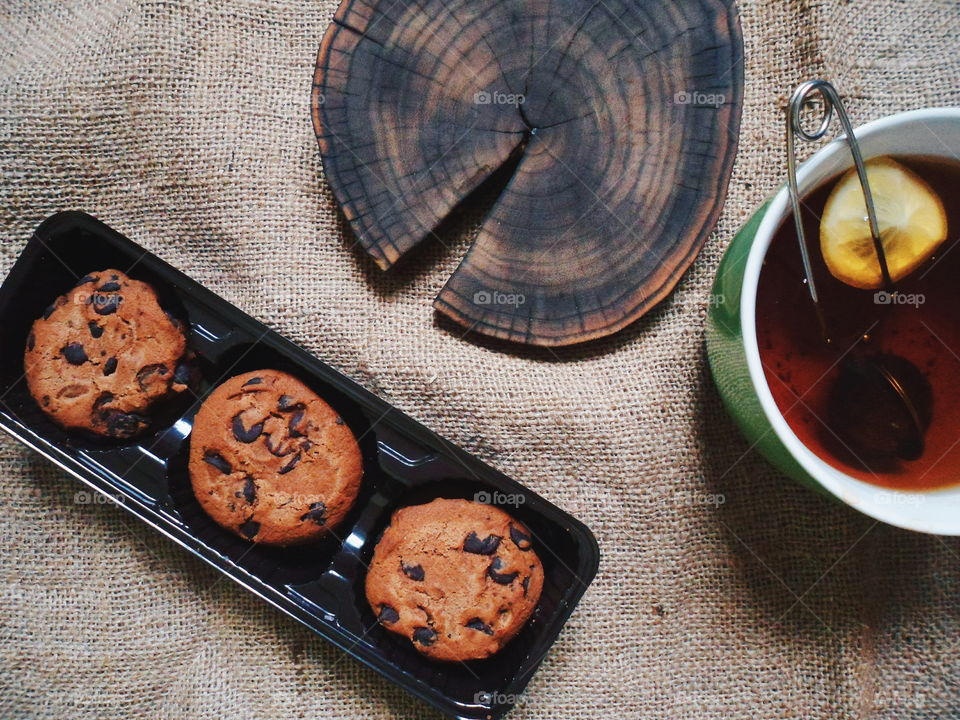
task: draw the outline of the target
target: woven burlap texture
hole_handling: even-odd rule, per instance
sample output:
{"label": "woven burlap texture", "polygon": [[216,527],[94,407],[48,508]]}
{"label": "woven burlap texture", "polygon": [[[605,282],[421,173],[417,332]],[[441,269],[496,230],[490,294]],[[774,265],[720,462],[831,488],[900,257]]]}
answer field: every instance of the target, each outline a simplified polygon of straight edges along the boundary
{"label": "woven burlap texture", "polygon": [[[960,5],[950,0],[768,0],[742,3],[746,86],[740,151],[720,225],[672,297],[622,334],[585,350],[518,352],[461,338],[460,329],[436,319],[429,304],[470,244],[470,218],[388,275],[354,250],[326,185],[309,117],[310,83],[318,44],[335,8],[334,1],[6,0],[0,8],[0,201],[3,237],[0,268],[6,274],[37,223],[58,209],[87,210],[440,433],[580,518],[596,533],[603,553],[600,572],[511,718],[880,718],[917,720],[959,715],[960,543],[888,528],[796,487],[751,451],[724,412],[710,380],[704,353],[704,321],[712,275],[733,233],[783,178],[782,108],[787,90],[807,77],[826,76],[840,85],[855,123],[922,106],[960,104]],[[0,718],[109,719],[437,718],[437,714],[110,504],[92,502],[79,483],[6,437],[0,446]]]}

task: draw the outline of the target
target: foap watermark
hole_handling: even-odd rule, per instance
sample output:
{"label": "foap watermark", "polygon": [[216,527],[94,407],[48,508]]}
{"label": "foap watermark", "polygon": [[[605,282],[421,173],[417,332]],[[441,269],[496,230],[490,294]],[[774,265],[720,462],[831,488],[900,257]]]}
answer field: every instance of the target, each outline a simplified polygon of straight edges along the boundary
{"label": "foap watermark", "polygon": [[[927,694],[923,688],[918,688],[914,690],[910,688],[902,689],[878,687],[874,697],[874,706],[878,708],[883,707],[897,708],[902,711],[909,709],[920,710],[927,708],[928,704]],[[924,714],[924,717],[936,717],[932,715]]]}
{"label": "foap watermark", "polygon": [[10,600],[23,601],[32,599],[35,592],[31,592],[31,588],[26,588],[18,581],[7,583],[0,584],[0,597]]}
{"label": "foap watermark", "polygon": [[511,306],[517,307],[525,303],[525,295],[521,293],[506,293],[496,290],[481,290],[474,293],[473,298],[473,304],[480,306],[492,306],[496,305]]}
{"label": "foap watermark", "polygon": [[480,691],[474,694],[474,703],[487,706],[502,705],[507,705],[514,706],[523,703],[527,697],[522,693],[515,694],[496,691]]}
{"label": "foap watermark", "polygon": [[890,292],[882,290],[874,293],[874,303],[878,305],[907,305],[917,308],[925,303],[926,299],[924,294],[920,293],[910,293]]}
{"label": "foap watermark", "polygon": [[108,314],[119,308],[124,299],[122,295],[116,292],[104,292],[97,291],[93,292],[79,292],[74,294],[73,299],[74,303],[80,305],[92,305],[98,314]]}
{"label": "foap watermark", "polygon": [[878,505],[891,506],[905,506],[920,507],[925,501],[926,498],[916,493],[907,493],[892,491],[880,491],[875,494],[874,499]]}
{"label": "foap watermark", "polygon": [[682,105],[692,105],[698,107],[709,107],[718,108],[726,103],[726,95],[721,93],[709,93],[693,90],[687,90],[676,93],[674,97],[675,104]]}
{"label": "foap watermark", "polygon": [[674,301],[679,305],[697,307],[705,305],[709,308],[717,307],[726,304],[726,298],[724,294],[720,293],[686,293],[679,297]]}
{"label": "foap watermark", "polygon": [[118,494],[109,494],[88,490],[82,490],[75,493],[73,499],[74,503],[78,505],[90,505],[123,504],[125,501],[125,496]]}
{"label": "foap watermark", "polygon": [[712,308],[717,307],[726,303],[726,296],[722,293],[709,293],[707,296],[707,305]]}
{"label": "foap watermark", "polygon": [[681,506],[707,506],[716,508],[726,503],[725,495],[721,493],[711,493],[693,490],[678,490],[671,493],[665,494],[661,499],[662,504],[666,505]]}
{"label": "foap watermark", "polygon": [[525,504],[526,500],[525,495],[518,493],[505,493],[498,491],[479,491],[474,496],[474,501],[480,503],[489,505],[519,507],[521,505]]}
{"label": "foap watermark", "polygon": [[718,709],[722,704],[720,695],[713,690],[701,689],[678,690],[673,697],[673,708],[691,707],[695,707],[699,709]]}
{"label": "foap watermark", "polygon": [[475,104],[482,105],[504,105],[517,106],[522,105],[525,101],[525,96],[520,93],[507,93],[499,91],[488,91],[484,90],[474,93],[473,100]]}

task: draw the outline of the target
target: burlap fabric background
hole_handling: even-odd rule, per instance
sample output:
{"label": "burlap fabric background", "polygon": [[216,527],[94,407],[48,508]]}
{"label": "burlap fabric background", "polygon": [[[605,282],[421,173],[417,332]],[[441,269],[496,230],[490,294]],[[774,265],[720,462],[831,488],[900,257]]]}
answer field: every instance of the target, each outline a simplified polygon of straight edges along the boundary
{"label": "burlap fabric background", "polygon": [[[820,74],[838,81],[856,122],[924,105],[960,104],[960,4],[949,0],[770,0],[742,3],[747,81],[741,147],[721,225],[671,299],[620,336],[585,351],[505,353],[499,347],[462,340],[458,328],[436,321],[429,304],[468,246],[468,222],[388,277],[350,248],[324,181],[308,113],[309,88],[317,45],[334,9],[334,1],[6,0],[0,10],[0,270],[6,273],[33,229],[48,214],[67,207],[88,210],[420,420],[579,517],[596,532],[604,554],[601,572],[512,717],[520,718],[945,718],[959,715],[960,543],[886,528],[793,486],[750,451],[723,412],[709,379],[703,348],[703,323],[712,273],[733,232],[782,178],[781,98],[799,80]],[[434,718],[436,714],[110,505],[89,503],[79,484],[5,437],[0,446],[0,718]]]}

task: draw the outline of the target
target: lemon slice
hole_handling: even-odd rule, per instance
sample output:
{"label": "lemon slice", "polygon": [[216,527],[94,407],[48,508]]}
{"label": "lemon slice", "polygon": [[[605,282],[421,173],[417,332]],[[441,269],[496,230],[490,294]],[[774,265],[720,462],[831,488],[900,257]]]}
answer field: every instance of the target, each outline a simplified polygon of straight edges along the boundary
{"label": "lemon slice", "polygon": [[[888,157],[879,157],[865,163],[888,269],[893,283],[901,280],[930,258],[947,237],[948,229],[947,218],[943,203],[934,190],[914,172]],[[877,289],[883,286],[882,273],[870,229],[864,197],[855,168],[845,174],[833,189],[826,203],[820,225],[821,252],[829,271],[838,279],[851,286],[867,289]]]}

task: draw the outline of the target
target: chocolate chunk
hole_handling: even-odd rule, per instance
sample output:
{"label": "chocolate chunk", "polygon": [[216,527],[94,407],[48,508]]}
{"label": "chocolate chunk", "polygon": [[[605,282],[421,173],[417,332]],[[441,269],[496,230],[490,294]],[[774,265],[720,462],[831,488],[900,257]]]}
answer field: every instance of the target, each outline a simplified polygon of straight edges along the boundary
{"label": "chocolate chunk", "polygon": [[284,394],[280,396],[278,403],[278,410],[285,412],[303,407],[302,403],[298,403],[293,396]]}
{"label": "chocolate chunk", "polygon": [[61,349],[61,353],[66,360],[72,365],[78,366],[88,361],[88,357],[82,344],[78,342],[74,342],[65,346]]}
{"label": "chocolate chunk", "polygon": [[253,442],[262,434],[264,426],[264,422],[262,421],[253,425],[249,428],[244,427],[241,416],[242,412],[233,417],[232,426],[232,431],[234,436],[237,441],[248,444]]}
{"label": "chocolate chunk", "polygon": [[260,384],[264,381],[262,377],[253,377],[244,383],[241,387],[246,387],[252,385]]}
{"label": "chocolate chunk", "polygon": [[35,347],[35,336],[33,332],[28,335],[27,344],[28,350],[32,351]]}
{"label": "chocolate chunk", "polygon": [[327,510],[325,504],[322,502],[314,502],[309,506],[310,510],[300,517],[301,522],[309,520],[314,522],[318,525],[324,525],[326,520],[326,514]]}
{"label": "chocolate chunk", "polygon": [[378,619],[380,623],[391,624],[398,622],[400,618],[399,614],[396,609],[389,605],[381,604]]}
{"label": "chocolate chunk", "polygon": [[265,441],[266,446],[269,452],[277,457],[284,457],[294,451],[293,447],[289,446],[284,449],[283,440],[275,442],[272,436],[268,435]]}
{"label": "chocolate chunk", "polygon": [[121,289],[121,285],[116,282],[108,282],[98,288],[98,292],[116,292]]}
{"label": "chocolate chunk", "polygon": [[509,530],[510,537],[513,542],[520,550],[525,551],[530,550],[532,546],[530,537],[526,534],[522,532],[511,524]]}
{"label": "chocolate chunk", "polygon": [[107,431],[112,436],[119,438],[129,438],[140,430],[146,423],[146,418],[140,415],[133,413],[127,413],[120,411],[111,411],[107,414],[106,421]]}
{"label": "chocolate chunk", "polygon": [[491,626],[485,623],[479,618],[473,618],[466,623],[465,627],[479,631],[492,636],[494,632]]}
{"label": "chocolate chunk", "polygon": [[278,472],[278,474],[285,474],[293,470],[296,465],[297,465],[301,458],[301,453],[297,452],[295,456],[282,468]]}
{"label": "chocolate chunk", "polygon": [[59,397],[68,398],[72,399],[83,395],[87,393],[89,386],[77,383],[79,384],[72,384],[65,387],[56,395]]}
{"label": "chocolate chunk", "polygon": [[51,303],[43,312],[43,319],[48,319],[52,314],[56,308],[56,303]]}
{"label": "chocolate chunk", "polygon": [[249,519],[238,527],[240,533],[249,539],[253,539],[259,531],[260,527],[260,523],[252,520],[253,519]]}
{"label": "chocolate chunk", "polygon": [[211,465],[224,474],[232,474],[232,468],[229,462],[220,454],[212,450],[206,450],[204,454],[203,461]]}
{"label": "chocolate chunk", "polygon": [[145,392],[149,390],[150,385],[156,377],[166,375],[169,371],[167,367],[163,364],[152,364],[142,368],[137,372],[136,379],[141,390]]}
{"label": "chocolate chunk", "polygon": [[93,406],[95,410],[101,410],[105,406],[114,400],[114,395],[109,392],[103,392],[96,400]]}
{"label": "chocolate chunk", "polygon": [[475,532],[471,532],[464,541],[463,550],[468,553],[484,555],[491,555],[495,553],[499,545],[502,538],[500,536],[490,535],[482,541]]}
{"label": "chocolate chunk", "polygon": [[425,573],[421,565],[410,565],[402,564],[402,570],[405,575],[412,580],[419,582],[423,581],[425,577]]}
{"label": "chocolate chunk", "polygon": [[119,306],[122,301],[122,296],[115,294],[103,295],[95,293],[91,295],[89,303],[94,306],[94,311],[100,315],[109,315],[114,313],[118,310]]}
{"label": "chocolate chunk", "polygon": [[412,637],[413,641],[427,646],[431,645],[436,641],[437,635],[436,631],[427,627],[418,627],[414,629]]}
{"label": "chocolate chunk", "polygon": [[252,504],[256,499],[256,487],[253,477],[247,476],[244,481],[244,486],[242,490],[242,496],[248,504]]}
{"label": "chocolate chunk", "polygon": [[118,361],[116,357],[111,357],[104,363],[103,370],[103,375],[106,376],[112,375],[117,369]]}
{"label": "chocolate chunk", "polygon": [[174,382],[178,384],[190,385],[192,372],[190,366],[186,363],[178,363],[174,372]]}
{"label": "chocolate chunk", "polygon": [[495,557],[488,570],[488,575],[495,583],[503,585],[509,585],[518,577],[519,573],[515,572],[506,574],[502,574],[498,572],[502,567],[502,562],[500,558]]}
{"label": "chocolate chunk", "polygon": [[86,275],[79,279],[74,287],[78,287],[85,284],[95,282],[99,279],[92,275]]}
{"label": "chocolate chunk", "polygon": [[294,414],[290,419],[288,426],[288,430],[291,437],[302,437],[303,433],[300,432],[299,427],[303,420],[305,411],[301,409],[294,413]]}
{"label": "chocolate chunk", "polygon": [[96,322],[90,321],[88,324],[88,328],[90,333],[93,338],[100,338],[104,332],[104,328],[100,327]]}
{"label": "chocolate chunk", "polygon": [[526,576],[522,582],[523,591],[525,596],[527,595],[531,578],[531,576]]}

